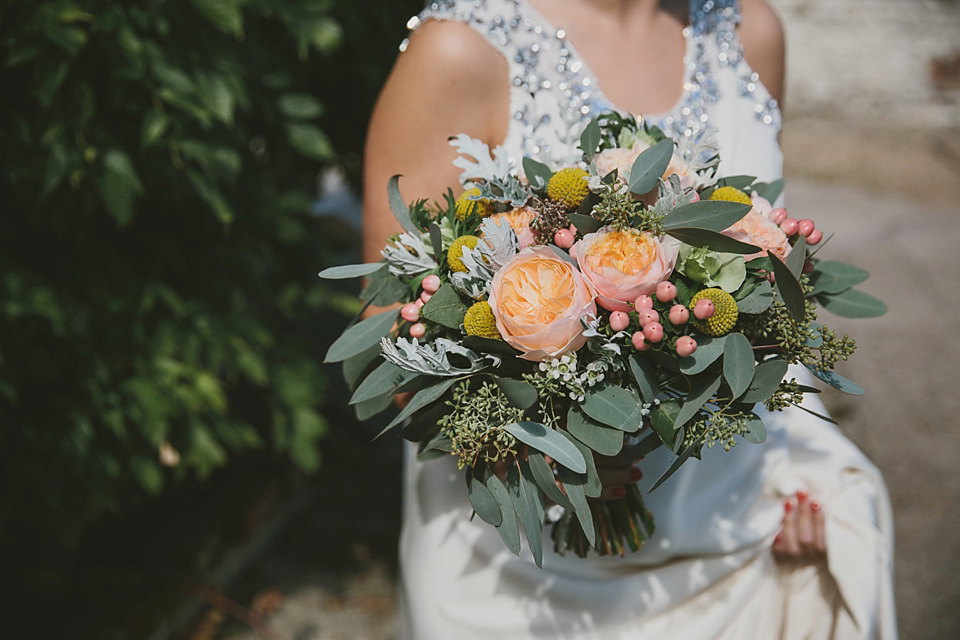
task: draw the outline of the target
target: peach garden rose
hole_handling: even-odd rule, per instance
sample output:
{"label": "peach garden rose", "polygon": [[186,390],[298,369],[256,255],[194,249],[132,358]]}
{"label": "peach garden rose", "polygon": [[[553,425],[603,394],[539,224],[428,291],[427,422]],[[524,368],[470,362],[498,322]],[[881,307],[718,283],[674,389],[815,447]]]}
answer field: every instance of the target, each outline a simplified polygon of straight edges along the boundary
{"label": "peach garden rose", "polygon": [[499,332],[506,342],[522,352],[524,359],[536,361],[557,357],[581,348],[586,342],[580,318],[597,315],[593,289],[572,264],[558,257],[550,248],[540,246],[522,250],[495,275],[492,281],[489,303],[494,315]]}
{"label": "peach garden rose", "polygon": [[762,251],[744,257],[746,261],[765,256],[771,250],[779,259],[784,260],[790,252],[791,246],[786,235],[776,223],[768,217],[773,207],[767,200],[755,194],[752,199],[753,207],[746,216],[723,232],[724,234],[747,243],[760,247]]}
{"label": "peach garden rose", "polygon": [[517,235],[519,248],[523,249],[531,245],[535,239],[533,231],[530,226],[535,218],[535,211],[530,207],[524,206],[515,208],[510,211],[495,214],[490,218],[499,226],[505,220]]}
{"label": "peach garden rose", "polygon": [[583,275],[597,289],[597,304],[611,311],[629,311],[631,303],[640,295],[653,293],[658,283],[667,279],[672,273],[678,254],[679,242],[669,237],[660,240],[650,234],[627,230],[602,229],[598,232],[585,235],[573,248],[570,255],[575,255]]}
{"label": "peach garden rose", "polygon": [[[628,178],[633,165],[636,160],[642,152],[651,147],[641,140],[637,140],[630,149],[622,148],[606,149],[597,154],[594,160],[599,176],[604,176],[617,168],[619,181],[625,183]],[[676,174],[680,179],[683,188],[700,186],[698,177],[680,157],[675,151],[662,177],[665,181],[671,174]]]}

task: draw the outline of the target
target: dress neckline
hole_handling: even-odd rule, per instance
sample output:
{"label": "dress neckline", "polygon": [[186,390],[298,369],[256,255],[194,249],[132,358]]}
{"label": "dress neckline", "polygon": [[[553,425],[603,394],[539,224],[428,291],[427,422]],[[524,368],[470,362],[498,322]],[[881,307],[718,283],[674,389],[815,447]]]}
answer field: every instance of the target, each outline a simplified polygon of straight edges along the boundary
{"label": "dress neckline", "polygon": [[618,112],[631,115],[649,122],[659,122],[672,115],[676,115],[687,105],[691,93],[695,85],[691,80],[696,68],[694,61],[695,47],[692,28],[688,21],[681,31],[684,41],[683,71],[681,80],[682,90],[676,102],[665,111],[649,114],[636,113],[629,109],[622,108],[613,103],[604,91],[595,73],[563,30],[558,28],[545,18],[535,7],[525,0],[515,0],[538,26],[542,29],[543,34],[561,44],[569,50],[571,56],[580,67],[577,72],[586,80],[585,84],[592,84],[594,91],[599,99]]}

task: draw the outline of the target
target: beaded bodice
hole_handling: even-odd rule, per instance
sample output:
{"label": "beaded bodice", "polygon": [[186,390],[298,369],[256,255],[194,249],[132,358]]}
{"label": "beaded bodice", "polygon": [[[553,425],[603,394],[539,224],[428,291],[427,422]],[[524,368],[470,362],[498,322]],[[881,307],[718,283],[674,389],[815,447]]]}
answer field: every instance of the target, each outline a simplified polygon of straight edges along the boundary
{"label": "beaded bodice", "polygon": [[[514,163],[525,154],[555,165],[578,160],[580,153],[576,146],[580,133],[588,120],[603,111],[616,108],[602,92],[593,73],[580,57],[564,31],[549,24],[524,0],[436,0],[430,2],[421,14],[411,19],[407,25],[412,31],[428,19],[454,20],[468,24],[485,37],[507,60],[511,82],[510,103],[511,120],[504,146]],[[684,30],[686,45],[682,96],[675,106],[663,114],[646,114],[645,118],[675,138],[698,135],[714,123],[713,108],[732,89],[759,123],[766,126],[775,139],[780,126],[780,113],[777,105],[746,63],[734,30],[740,19],[737,0],[691,0],[689,24]]]}

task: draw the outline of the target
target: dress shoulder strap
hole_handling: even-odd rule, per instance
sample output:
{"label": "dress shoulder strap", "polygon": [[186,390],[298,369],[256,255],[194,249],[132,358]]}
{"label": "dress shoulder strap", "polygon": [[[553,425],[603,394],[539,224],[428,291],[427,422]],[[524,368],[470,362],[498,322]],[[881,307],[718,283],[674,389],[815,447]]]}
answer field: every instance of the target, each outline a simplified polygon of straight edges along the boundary
{"label": "dress shoulder strap", "polygon": [[711,33],[723,36],[732,33],[740,21],[740,9],[738,0],[690,0],[690,6],[689,11],[691,28],[695,34],[704,34]]}
{"label": "dress shoulder strap", "polygon": [[[517,0],[428,0],[423,11],[409,20],[407,26],[411,31],[415,30],[424,22],[431,19],[455,21],[463,23],[471,27],[486,38],[494,48],[507,55],[513,40],[512,33],[518,28],[520,21]],[[400,46],[402,52],[406,47],[406,39]],[[506,56],[509,62],[512,56]]]}

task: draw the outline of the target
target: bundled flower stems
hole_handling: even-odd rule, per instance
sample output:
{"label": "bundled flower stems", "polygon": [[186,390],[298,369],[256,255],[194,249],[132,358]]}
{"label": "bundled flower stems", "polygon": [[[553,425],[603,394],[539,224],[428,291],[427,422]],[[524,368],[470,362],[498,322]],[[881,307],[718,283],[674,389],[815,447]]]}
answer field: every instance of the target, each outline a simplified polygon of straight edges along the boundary
{"label": "bundled flower stems", "polygon": [[824,235],[813,221],[792,219],[777,202],[783,183],[760,183],[750,176],[717,176],[718,157],[711,132],[679,147],[659,130],[614,112],[590,122],[581,135],[582,163],[553,168],[527,157],[522,162],[525,178],[511,174],[501,151],[462,135],[454,138],[464,191],[457,199],[450,190],[442,203],[403,202],[395,176],[388,184],[389,204],[404,231],[388,239],[381,262],[328,268],[319,275],[332,279],[368,277],[362,296],[368,306],[396,307],[353,324],[331,345],[326,361],[343,363],[357,415],[363,420],[388,409],[396,392],[413,391],[412,399],[387,425],[418,445],[421,459],[453,455],[465,474],[468,497],[478,517],[495,527],[511,552],[520,553],[522,531],[538,565],[542,565],[542,529],[549,522],[556,553],[615,555],[639,551],[655,530],[654,518],[635,484],[619,499],[598,502],[601,489],[595,461],[601,455],[635,460],[663,445],[672,451],[673,463],[652,486],[651,492],[704,448],[762,442],[767,434],[754,406],[773,411],[800,404],[804,394],[817,391],[785,377],[791,364],[803,365],[822,381],[850,394],[863,391],[832,369],[854,351],[854,341],[817,322],[817,304],[840,316],[865,317],[884,313],[884,304],[856,288],[868,275],[857,267],[818,258]]}

